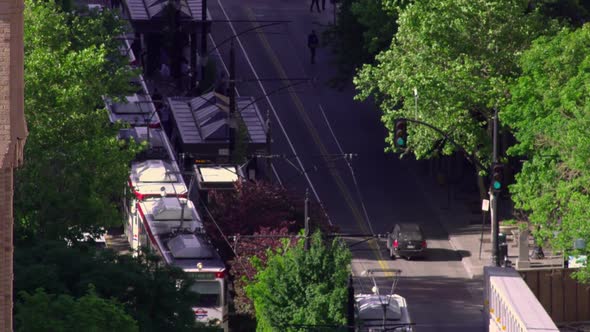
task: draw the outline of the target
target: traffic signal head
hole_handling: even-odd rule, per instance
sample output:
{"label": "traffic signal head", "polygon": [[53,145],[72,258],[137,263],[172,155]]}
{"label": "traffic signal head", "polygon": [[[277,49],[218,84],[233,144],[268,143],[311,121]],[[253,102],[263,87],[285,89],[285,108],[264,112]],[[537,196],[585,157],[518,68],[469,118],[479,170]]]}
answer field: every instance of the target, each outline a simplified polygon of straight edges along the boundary
{"label": "traffic signal head", "polygon": [[394,131],[395,135],[394,136],[394,145],[398,148],[405,148],[407,144],[407,125],[406,120],[396,120],[395,122]]}
{"label": "traffic signal head", "polygon": [[492,165],[492,179],[491,184],[493,191],[498,192],[502,191],[503,190],[505,185],[504,180],[504,165],[502,164],[497,163]]}

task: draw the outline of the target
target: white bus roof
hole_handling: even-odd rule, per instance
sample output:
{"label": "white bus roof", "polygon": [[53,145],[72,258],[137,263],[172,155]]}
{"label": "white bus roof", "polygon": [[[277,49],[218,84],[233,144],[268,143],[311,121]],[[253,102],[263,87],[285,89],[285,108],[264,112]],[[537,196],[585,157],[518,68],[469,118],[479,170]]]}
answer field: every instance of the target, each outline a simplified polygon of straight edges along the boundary
{"label": "white bus roof", "polygon": [[200,217],[192,201],[183,198],[175,197],[161,197],[159,198],[151,198],[138,203],[139,210],[143,220],[150,226],[153,235],[166,234],[171,232],[181,227],[191,232],[202,231],[203,225]]}
{"label": "white bus roof", "polygon": [[177,164],[173,161],[169,162],[161,160],[147,160],[145,161],[132,163],[131,172],[129,179],[131,187],[136,195],[149,196],[161,195],[168,196],[183,196],[187,194],[187,187],[179,171]]}
{"label": "white bus roof", "polygon": [[125,100],[121,102],[115,102],[109,98],[105,98],[105,103],[109,112],[109,118],[112,123],[119,121],[127,123],[133,126],[143,126],[148,125],[152,127],[159,126],[160,120],[150,96],[147,94],[135,94],[125,97]]}
{"label": "white bus roof", "polygon": [[174,159],[174,155],[175,153],[171,146],[166,134],[162,128],[152,128],[141,126],[137,127],[126,128],[119,130],[118,138],[127,141],[133,138],[136,142],[141,143],[145,142],[149,140],[147,149],[139,153],[136,157],[135,161],[144,161],[148,159],[159,159],[170,160]]}
{"label": "white bus roof", "polygon": [[[222,272],[226,268],[217,251],[205,235],[201,219],[192,202],[182,198],[166,197],[164,198],[153,198],[138,203],[138,209],[147,232],[153,245],[158,248],[166,263],[183,269],[187,272]],[[181,204],[187,204],[181,222]]]}
{"label": "white bus roof", "polygon": [[234,189],[234,183],[243,180],[244,178],[241,168],[236,165],[226,165],[204,164],[193,165],[196,177],[196,184],[200,190],[206,190],[213,189],[211,190]]}
{"label": "white bus roof", "polygon": [[[405,299],[397,294],[389,295],[367,294],[357,294],[355,298],[357,313],[357,319],[361,325],[360,331],[377,331],[383,327],[383,322],[385,319],[386,329],[395,331],[387,324],[410,324],[411,320]],[[383,305],[385,304],[385,312]]]}
{"label": "white bus roof", "polygon": [[221,272],[225,270],[225,266],[215,247],[210,242],[204,233],[195,232],[154,234],[154,233],[148,221],[146,229],[153,245],[158,248],[165,262],[169,265],[180,268],[189,273],[196,272]]}

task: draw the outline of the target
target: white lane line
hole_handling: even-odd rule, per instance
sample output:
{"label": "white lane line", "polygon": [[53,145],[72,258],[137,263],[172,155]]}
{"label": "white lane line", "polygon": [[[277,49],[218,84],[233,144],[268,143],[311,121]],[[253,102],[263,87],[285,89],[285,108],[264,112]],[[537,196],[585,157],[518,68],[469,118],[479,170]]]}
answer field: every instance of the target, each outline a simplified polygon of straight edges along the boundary
{"label": "white lane line", "polygon": [[284,188],[284,186],[276,169],[273,163],[272,165],[271,163],[271,167],[281,187]]}
{"label": "white lane line", "polygon": [[[224,70],[228,76],[229,78],[229,71],[226,65],[216,44],[213,38],[211,33],[209,33],[209,37],[214,47],[215,52],[220,60],[224,68]],[[236,92],[238,95],[239,97],[239,94],[236,87]]]}
{"label": "white lane line", "polygon": [[[220,53],[219,49],[217,49],[217,46],[211,34],[209,34],[209,38],[214,47],[215,52],[217,55],[223,67],[225,72],[228,76],[229,78],[229,71]],[[281,187],[285,188],[284,187],[283,183],[273,163],[271,161],[271,167],[276,178]],[[240,96],[237,86],[235,89],[237,96]]]}
{"label": "white lane line", "polygon": [[[349,169],[354,183],[358,198],[362,207],[367,223],[372,234],[375,234],[363,200],[360,191],[356,178],[355,174],[351,165],[348,159],[344,158],[345,161]],[[335,134],[321,104],[318,104],[320,110],[322,115],[337,146],[341,154],[344,155],[343,150]]]}
{"label": "white lane line", "polygon": [[[247,53],[238,35],[235,40],[236,39],[244,55],[246,60],[250,67],[255,77],[260,88],[264,94],[265,98],[271,109],[277,121],[277,122],[287,141],[289,146],[299,165],[301,170],[305,170],[304,166],[291,141],[276,111],[276,110],[271,102],[266,90],[259,79],[259,77],[251,62]],[[228,23],[234,35],[237,35],[236,31],[220,0],[217,1],[225,17],[229,21]],[[303,173],[317,201],[317,202],[321,202],[318,194],[307,173]],[[332,223],[328,215],[328,220],[331,225]]]}

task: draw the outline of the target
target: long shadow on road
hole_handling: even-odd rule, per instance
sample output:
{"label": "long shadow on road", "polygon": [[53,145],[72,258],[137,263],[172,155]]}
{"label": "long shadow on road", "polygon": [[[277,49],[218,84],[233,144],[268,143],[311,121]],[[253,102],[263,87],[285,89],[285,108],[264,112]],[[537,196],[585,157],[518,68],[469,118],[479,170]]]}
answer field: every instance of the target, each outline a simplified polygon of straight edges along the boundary
{"label": "long shadow on road", "polygon": [[[427,248],[424,253],[423,257],[413,257],[409,260],[414,261],[441,262],[445,261],[454,262],[459,262],[464,257],[470,257],[470,252],[462,250],[457,250],[442,248]],[[344,241],[348,244],[354,259],[365,260],[376,260],[376,251],[366,242],[358,242],[358,240],[352,240],[348,239]],[[385,241],[379,241],[379,251],[384,259],[389,259],[389,250],[387,249]],[[407,259],[399,257],[395,260],[405,260]]]}
{"label": "long shadow on road", "polygon": [[[415,324],[415,330],[419,332],[429,331],[484,331],[484,322],[482,314],[483,304],[483,289],[481,280],[476,280],[461,278],[449,278],[445,276],[411,277],[400,276],[393,292],[402,296],[406,299],[412,320]],[[368,277],[356,277],[355,282],[355,293],[367,293],[375,283],[382,294],[389,294],[394,278],[378,277],[373,279]]]}

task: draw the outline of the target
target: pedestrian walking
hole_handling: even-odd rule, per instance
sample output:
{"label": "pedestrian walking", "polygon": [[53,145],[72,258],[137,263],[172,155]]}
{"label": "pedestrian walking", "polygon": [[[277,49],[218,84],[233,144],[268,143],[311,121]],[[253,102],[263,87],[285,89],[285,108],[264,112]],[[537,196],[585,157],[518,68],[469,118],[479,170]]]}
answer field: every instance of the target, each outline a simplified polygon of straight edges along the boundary
{"label": "pedestrian walking", "polygon": [[319,0],[312,0],[310,8],[310,12],[313,12],[313,7],[315,3],[318,12],[321,12],[319,5]]}
{"label": "pedestrian walking", "polygon": [[188,61],[188,60],[183,57],[181,60],[181,81],[180,79],[181,84],[181,88],[182,92],[188,92],[189,89],[190,91],[191,78],[190,67]]}
{"label": "pedestrian walking", "polygon": [[167,79],[170,75],[170,68],[167,63],[162,63],[161,66],[160,71],[160,75],[163,77],[161,78]]}
{"label": "pedestrian walking", "polygon": [[314,64],[315,62],[315,58],[316,48],[317,48],[319,44],[319,40],[314,29],[311,33],[308,37],[308,46],[310,50],[311,54],[311,64]]}

